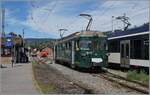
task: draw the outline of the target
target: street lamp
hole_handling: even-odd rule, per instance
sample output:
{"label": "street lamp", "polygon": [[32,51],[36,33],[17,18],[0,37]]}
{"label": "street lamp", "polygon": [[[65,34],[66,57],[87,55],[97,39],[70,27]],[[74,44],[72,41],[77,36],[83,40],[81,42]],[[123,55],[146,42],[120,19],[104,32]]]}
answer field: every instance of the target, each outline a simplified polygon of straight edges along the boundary
{"label": "street lamp", "polygon": [[86,28],[86,31],[90,31],[90,27],[93,20],[91,15],[87,14],[81,14],[78,16],[82,16],[89,20],[88,24]]}
{"label": "street lamp", "polygon": [[66,29],[59,29],[60,33],[60,37],[62,38],[64,34],[65,31],[69,31]]}

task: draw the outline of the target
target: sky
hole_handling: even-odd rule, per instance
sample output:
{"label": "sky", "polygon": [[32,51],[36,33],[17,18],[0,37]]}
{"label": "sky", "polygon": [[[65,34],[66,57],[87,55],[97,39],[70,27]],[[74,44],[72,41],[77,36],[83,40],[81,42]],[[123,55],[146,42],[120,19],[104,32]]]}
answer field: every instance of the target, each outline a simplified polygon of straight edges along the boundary
{"label": "sky", "polygon": [[[69,31],[65,31],[63,36],[66,36],[73,33],[78,31],[85,30],[86,27],[88,22],[88,19],[84,17],[78,15],[82,13],[91,15],[93,20],[90,29],[92,30],[96,30],[101,32],[110,31],[112,30],[112,16],[116,17],[121,16],[125,13],[127,17],[130,17],[129,21],[132,25],[128,28],[131,28],[135,26],[139,26],[145,23],[149,22],[149,0],[17,0],[2,0],[4,1],[0,1],[1,3],[1,8],[5,8],[5,33],[14,32],[22,35],[24,29],[25,35],[24,33],[25,38],[60,38],[60,33],[59,29],[65,28]],[[113,20],[113,28],[115,29],[119,29],[123,28],[123,23],[119,20]]]}

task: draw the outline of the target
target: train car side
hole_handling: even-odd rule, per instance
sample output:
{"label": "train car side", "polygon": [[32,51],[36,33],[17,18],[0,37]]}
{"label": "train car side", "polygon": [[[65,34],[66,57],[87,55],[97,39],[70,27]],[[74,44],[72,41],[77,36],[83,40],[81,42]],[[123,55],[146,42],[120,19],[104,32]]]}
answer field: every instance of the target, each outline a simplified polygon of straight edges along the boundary
{"label": "train car side", "polygon": [[[100,49],[102,50],[97,50],[93,49],[96,47],[89,46],[87,45],[92,45],[93,42],[97,43],[101,41],[102,40],[106,41],[106,37],[100,37],[102,38],[97,37],[95,41],[95,37],[84,36],[80,37],[82,36],[75,36],[77,37],[72,37],[68,40],[58,41],[58,43],[56,43],[55,48],[55,61],[63,63],[67,63],[73,68],[77,67],[84,68],[101,67],[103,67],[106,63],[107,61],[106,50]],[[94,45],[97,46],[99,45]]]}
{"label": "train car side", "polygon": [[108,51],[110,55],[109,54],[108,61],[110,66],[117,65],[120,67],[129,68],[143,68],[148,69],[149,67],[149,24],[145,24],[145,25],[135,28],[125,31],[121,31],[114,33],[110,34],[110,36],[108,36]]}

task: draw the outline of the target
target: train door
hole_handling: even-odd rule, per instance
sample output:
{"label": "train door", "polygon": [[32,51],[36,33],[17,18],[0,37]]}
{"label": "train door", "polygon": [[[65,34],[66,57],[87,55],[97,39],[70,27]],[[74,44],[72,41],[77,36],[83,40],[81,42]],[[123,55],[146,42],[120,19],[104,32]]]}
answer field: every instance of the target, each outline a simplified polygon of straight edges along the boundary
{"label": "train door", "polygon": [[121,58],[121,65],[119,66],[129,68],[130,66],[130,40],[124,40],[120,42]]}
{"label": "train door", "polygon": [[71,57],[72,55],[71,62],[71,68],[75,68],[75,62],[74,64],[75,59],[74,61],[75,57],[74,58],[75,54],[75,43],[76,42],[72,41],[72,49],[70,50],[72,50],[71,54],[72,52]]}

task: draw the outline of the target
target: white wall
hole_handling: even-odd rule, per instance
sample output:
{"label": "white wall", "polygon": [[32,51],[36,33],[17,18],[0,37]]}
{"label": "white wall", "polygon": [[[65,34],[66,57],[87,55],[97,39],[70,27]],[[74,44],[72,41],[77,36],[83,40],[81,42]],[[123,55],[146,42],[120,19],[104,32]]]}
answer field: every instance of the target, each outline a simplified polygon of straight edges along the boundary
{"label": "white wall", "polygon": [[109,53],[110,55],[108,57],[108,62],[112,63],[116,63],[120,64],[120,53]]}
{"label": "white wall", "polygon": [[130,59],[130,65],[135,65],[139,66],[150,67],[150,65],[149,60],[144,60],[134,59]]}

